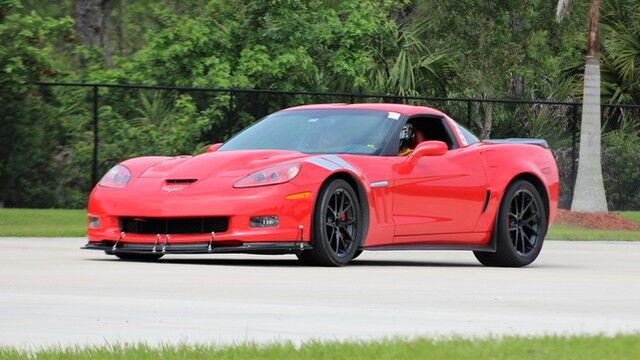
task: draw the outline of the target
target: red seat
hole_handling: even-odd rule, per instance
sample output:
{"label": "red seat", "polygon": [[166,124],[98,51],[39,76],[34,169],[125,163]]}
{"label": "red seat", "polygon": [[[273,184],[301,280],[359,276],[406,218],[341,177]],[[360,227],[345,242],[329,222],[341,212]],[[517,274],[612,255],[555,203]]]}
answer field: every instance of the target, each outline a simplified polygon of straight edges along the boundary
{"label": "red seat", "polygon": [[426,140],[426,136],[424,135],[423,131],[419,129],[415,129],[414,132],[414,141],[413,148],[415,149],[416,146],[420,143]]}

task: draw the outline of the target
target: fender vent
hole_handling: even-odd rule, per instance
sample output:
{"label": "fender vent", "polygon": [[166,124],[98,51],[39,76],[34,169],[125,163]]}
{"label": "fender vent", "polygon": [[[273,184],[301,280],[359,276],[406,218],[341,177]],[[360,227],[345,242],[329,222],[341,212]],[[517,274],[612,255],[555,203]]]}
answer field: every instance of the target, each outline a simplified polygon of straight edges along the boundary
{"label": "fender vent", "polygon": [[491,191],[489,190],[487,190],[485,199],[484,204],[482,209],[482,213],[484,213],[486,210],[488,206],[491,195]]}
{"label": "fender vent", "polygon": [[210,217],[188,218],[150,218],[128,217],[120,217],[120,230],[126,233],[141,234],[210,234],[212,231],[218,233],[227,231],[228,227],[228,217]]}

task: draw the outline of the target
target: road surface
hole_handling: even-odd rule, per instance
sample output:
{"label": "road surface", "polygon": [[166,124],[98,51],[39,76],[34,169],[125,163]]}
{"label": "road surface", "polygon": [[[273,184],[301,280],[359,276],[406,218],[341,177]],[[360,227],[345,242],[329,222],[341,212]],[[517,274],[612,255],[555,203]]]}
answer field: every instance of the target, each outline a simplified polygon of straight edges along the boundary
{"label": "road surface", "polygon": [[540,257],[531,267],[519,269],[481,267],[470,252],[365,252],[353,265],[343,268],[320,268],[299,266],[294,256],[208,255],[167,256],[157,263],[123,262],[99,252],[79,250],[85,240],[80,238],[0,238],[0,344],[27,347],[80,345],[122,342],[176,343],[180,342],[225,344],[246,341],[264,342],[289,340],[295,342],[313,339],[366,339],[394,336],[480,336],[514,334],[554,334],[640,332],[640,242],[608,242],[550,241],[545,244]]}

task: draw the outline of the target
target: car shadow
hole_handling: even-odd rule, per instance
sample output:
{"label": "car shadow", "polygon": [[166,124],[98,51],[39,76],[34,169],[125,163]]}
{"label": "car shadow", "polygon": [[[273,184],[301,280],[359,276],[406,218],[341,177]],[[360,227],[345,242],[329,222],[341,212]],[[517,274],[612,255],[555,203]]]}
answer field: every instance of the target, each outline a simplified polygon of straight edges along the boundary
{"label": "car shadow", "polygon": [[[206,258],[164,258],[157,261],[151,262],[159,265],[177,264],[188,265],[217,266],[239,266],[262,267],[313,267],[303,264],[295,259],[240,259],[234,258],[228,259],[218,258],[214,259]],[[361,260],[355,260],[346,265],[349,267],[361,267],[365,266],[374,267],[456,267],[460,268],[465,267],[482,267],[482,264],[466,263],[442,262],[425,261],[403,260],[371,260],[363,259]],[[91,261],[104,261],[108,262],[117,261],[125,261],[114,258],[108,259],[87,259]]]}
{"label": "car shadow", "polygon": [[424,261],[406,260],[368,260],[365,259],[361,260],[355,260],[348,265],[351,266],[391,266],[414,267],[481,267],[482,265],[478,263],[465,263],[443,262]]}

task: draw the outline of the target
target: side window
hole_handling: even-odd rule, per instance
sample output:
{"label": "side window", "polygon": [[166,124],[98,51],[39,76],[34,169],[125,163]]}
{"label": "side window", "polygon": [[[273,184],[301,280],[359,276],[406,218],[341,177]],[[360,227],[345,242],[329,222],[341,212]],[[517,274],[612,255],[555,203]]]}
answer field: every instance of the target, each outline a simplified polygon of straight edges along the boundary
{"label": "side window", "polygon": [[400,145],[399,156],[410,154],[413,149],[420,143],[424,141],[435,140],[445,142],[450,150],[455,149],[459,147],[458,143],[451,129],[443,119],[438,117],[416,117],[408,120],[400,135]]}
{"label": "side window", "polygon": [[468,130],[466,128],[462,127],[461,129],[463,134],[469,145],[476,143],[480,141],[478,137],[477,137],[472,133]]}
{"label": "side window", "polygon": [[454,125],[458,129],[459,133],[464,139],[466,143],[466,145],[471,145],[475,143],[480,142],[479,138],[470,131],[455,121],[451,120]]}

